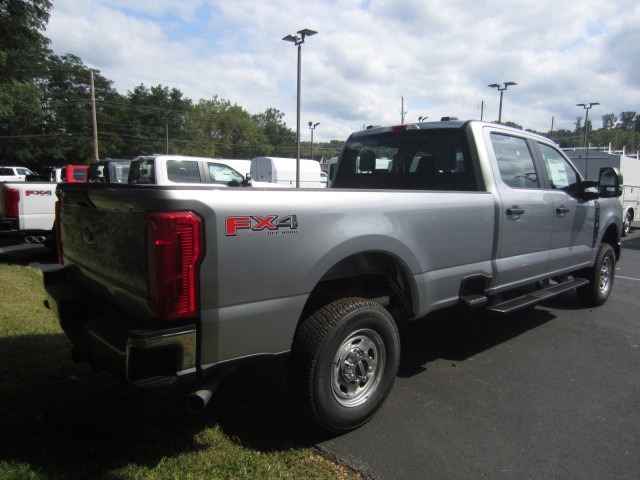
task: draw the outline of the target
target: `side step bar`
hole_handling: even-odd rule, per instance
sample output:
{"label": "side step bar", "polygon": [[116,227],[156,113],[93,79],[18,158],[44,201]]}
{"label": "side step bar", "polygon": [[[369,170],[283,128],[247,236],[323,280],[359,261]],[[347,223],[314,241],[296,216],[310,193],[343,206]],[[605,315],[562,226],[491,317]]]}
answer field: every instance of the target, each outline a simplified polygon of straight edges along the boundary
{"label": "side step bar", "polygon": [[[532,306],[560,294],[576,289],[589,283],[588,280],[581,278],[575,278],[548,287],[537,290],[515,298],[485,307],[488,310],[499,313],[510,313],[520,309]],[[461,297],[461,303],[465,306],[471,308],[476,308],[480,306],[486,305],[488,301],[487,297],[480,295],[470,295]]]}

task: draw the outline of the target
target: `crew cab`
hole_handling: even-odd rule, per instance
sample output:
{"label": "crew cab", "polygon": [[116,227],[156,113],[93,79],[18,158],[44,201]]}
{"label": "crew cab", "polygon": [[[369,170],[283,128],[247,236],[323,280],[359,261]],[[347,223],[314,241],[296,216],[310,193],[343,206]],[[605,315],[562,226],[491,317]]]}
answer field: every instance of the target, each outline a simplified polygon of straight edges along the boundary
{"label": "crew cab", "polygon": [[[110,372],[137,388],[162,390],[184,384],[193,387],[186,404],[194,411],[205,407],[221,379],[239,365],[287,356],[292,398],[302,417],[320,429],[341,433],[356,428],[374,416],[391,390],[399,364],[400,340],[397,327],[400,322],[429,321],[430,313],[442,309],[486,309],[505,315],[574,289],[582,305],[596,307],[604,303],[612,292],[616,264],[621,252],[621,176],[615,168],[603,168],[598,181],[585,181],[555,143],[541,136],[500,125],[474,121],[443,121],[367,129],[348,137],[328,189],[271,189],[230,188],[202,181],[203,185],[60,185],[58,225],[60,270],[43,274],[48,303],[71,342],[74,358]],[[194,178],[207,179],[203,163],[193,172]],[[137,178],[151,178],[143,161]]]}
{"label": "crew cab", "polygon": [[196,184],[213,185],[221,187],[259,187],[276,188],[282,186],[265,182],[254,182],[248,173],[244,175],[237,171],[233,166],[245,165],[247,161],[206,158],[177,155],[156,155],[138,158],[132,163],[129,175],[128,182],[133,184],[162,185],[192,185]]}

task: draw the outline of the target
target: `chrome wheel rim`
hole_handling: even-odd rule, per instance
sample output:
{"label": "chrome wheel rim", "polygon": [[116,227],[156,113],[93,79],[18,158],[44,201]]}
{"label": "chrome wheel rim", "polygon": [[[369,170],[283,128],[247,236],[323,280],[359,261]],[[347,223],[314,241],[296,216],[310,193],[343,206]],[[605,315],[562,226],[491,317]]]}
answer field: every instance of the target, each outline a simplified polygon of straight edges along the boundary
{"label": "chrome wheel rim", "polygon": [[377,389],[382,378],[386,362],[386,351],[383,340],[377,332],[369,329],[363,329],[352,333],[340,346],[335,354],[332,366],[331,379],[332,392],[335,399],[340,405],[347,407],[354,407],[366,402]]}
{"label": "chrome wheel rim", "polygon": [[604,296],[608,293],[611,287],[611,283],[613,271],[613,263],[610,257],[606,256],[603,261],[600,268],[600,273],[599,277],[598,284],[599,293]]}

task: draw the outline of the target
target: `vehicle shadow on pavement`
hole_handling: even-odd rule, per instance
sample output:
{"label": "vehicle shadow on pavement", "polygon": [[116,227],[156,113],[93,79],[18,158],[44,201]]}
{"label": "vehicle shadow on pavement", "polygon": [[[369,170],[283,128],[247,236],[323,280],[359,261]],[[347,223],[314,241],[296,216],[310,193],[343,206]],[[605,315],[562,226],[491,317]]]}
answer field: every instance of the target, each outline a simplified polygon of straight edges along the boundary
{"label": "vehicle shadow on pavement", "polygon": [[400,365],[398,376],[404,378],[410,377],[426,370],[425,364],[440,359],[448,360],[453,362],[466,360],[481,352],[503,343],[556,318],[548,312],[533,308],[529,308],[507,315],[502,315],[483,310],[467,311],[452,309],[433,313],[426,318],[415,321],[402,323],[399,327],[402,348]]}

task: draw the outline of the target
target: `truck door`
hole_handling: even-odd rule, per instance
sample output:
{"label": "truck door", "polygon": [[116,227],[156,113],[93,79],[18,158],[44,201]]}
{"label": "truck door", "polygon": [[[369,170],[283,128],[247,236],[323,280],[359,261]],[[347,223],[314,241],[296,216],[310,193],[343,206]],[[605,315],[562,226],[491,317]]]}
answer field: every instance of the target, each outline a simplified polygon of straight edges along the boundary
{"label": "truck door", "polygon": [[550,250],[550,270],[559,271],[589,264],[593,254],[593,247],[595,224],[595,215],[594,200],[585,201],[576,197],[579,187],[580,177],[576,170],[558,150],[552,146],[537,142],[547,178],[548,194],[553,200],[553,229]]}
{"label": "truck door", "polygon": [[494,287],[498,288],[519,283],[526,283],[546,274],[549,266],[549,248],[551,241],[554,210],[553,200],[541,186],[541,176],[536,167],[529,143],[526,138],[495,131],[489,134],[489,140],[494,152],[496,184],[501,201],[498,207],[499,211],[496,216],[498,221],[495,257]]}

